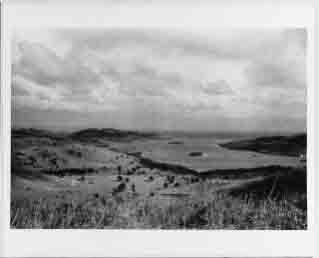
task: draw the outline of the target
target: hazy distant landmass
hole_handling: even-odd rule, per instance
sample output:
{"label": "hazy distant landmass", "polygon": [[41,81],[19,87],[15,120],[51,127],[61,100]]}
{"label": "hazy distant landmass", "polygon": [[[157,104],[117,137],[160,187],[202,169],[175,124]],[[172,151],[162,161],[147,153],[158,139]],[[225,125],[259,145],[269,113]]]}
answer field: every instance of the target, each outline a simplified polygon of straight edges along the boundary
{"label": "hazy distant landmass", "polygon": [[102,139],[117,140],[131,140],[143,138],[154,137],[157,135],[155,133],[151,133],[135,131],[125,130],[120,130],[111,128],[99,129],[93,128],[89,128],[91,129],[86,129],[74,132],[69,135],[69,137],[75,140],[86,140],[90,141],[90,140],[102,138]]}
{"label": "hazy distant landmass", "polygon": [[[153,138],[178,136],[199,137],[207,138],[211,137],[224,139],[241,138],[245,138],[242,140],[235,140],[220,144],[223,147],[236,150],[249,150],[264,153],[293,156],[298,156],[306,152],[307,144],[307,135],[304,133],[295,134],[286,136],[280,135],[272,135],[272,133],[256,133],[258,132],[236,133],[232,132],[226,133],[222,133],[216,132],[212,133],[206,132],[172,132],[164,131],[166,132],[124,130],[111,128],[92,128],[76,131],[69,133],[60,131],[56,132],[48,130],[29,128],[12,129],[12,137],[42,137],[62,139],[62,138],[83,141],[91,141],[99,139],[114,140],[126,140],[149,139]],[[180,140],[172,140],[168,142],[168,144],[177,145],[182,145],[184,142]],[[260,135],[268,135],[268,136],[257,137]]]}
{"label": "hazy distant landmass", "polygon": [[[48,130],[29,128],[21,128],[17,129],[12,129],[12,137],[37,137],[61,139],[69,139],[81,141],[86,141],[107,140],[114,141],[118,140],[129,141],[141,139],[148,139],[175,136],[202,137],[204,138],[215,137],[223,139],[242,138],[246,138],[243,140],[228,141],[219,145],[226,148],[237,150],[246,150],[270,154],[293,156],[299,156],[306,153],[307,145],[307,135],[304,133],[295,134],[286,136],[280,135],[271,135],[271,133],[267,136],[258,137],[258,135],[267,135],[267,133],[258,133],[254,132],[244,133],[233,133],[235,132],[224,133],[214,132],[216,133],[202,132],[186,132],[182,131],[178,132],[154,132],[115,129],[113,128],[93,128],[85,129],[69,133],[63,132],[53,132]],[[180,140],[172,140],[167,143],[173,145],[182,145],[185,143]],[[198,153],[194,150],[195,156]]]}
{"label": "hazy distant landmass", "polygon": [[267,153],[280,155],[295,156],[299,157],[301,155],[305,155],[307,148],[307,134],[297,134],[299,135],[285,136],[279,136],[261,137],[254,139],[245,140],[237,141],[221,144],[221,146],[231,149],[238,150],[249,150],[263,153]]}

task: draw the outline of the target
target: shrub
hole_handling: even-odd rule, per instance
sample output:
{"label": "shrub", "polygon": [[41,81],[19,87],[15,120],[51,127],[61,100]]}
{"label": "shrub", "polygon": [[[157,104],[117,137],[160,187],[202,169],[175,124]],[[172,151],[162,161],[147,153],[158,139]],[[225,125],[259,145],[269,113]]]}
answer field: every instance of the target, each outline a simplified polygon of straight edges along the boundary
{"label": "shrub", "polygon": [[124,183],[120,183],[118,186],[113,189],[112,193],[113,195],[121,192],[125,191],[126,187],[126,184]]}
{"label": "shrub", "polygon": [[94,196],[95,198],[99,198],[99,193],[95,193]]}
{"label": "shrub", "polygon": [[132,183],[131,188],[132,192],[135,193],[136,192],[135,185],[136,184]]}
{"label": "shrub", "polygon": [[82,175],[79,179],[78,177],[78,181],[85,181],[85,176]]}

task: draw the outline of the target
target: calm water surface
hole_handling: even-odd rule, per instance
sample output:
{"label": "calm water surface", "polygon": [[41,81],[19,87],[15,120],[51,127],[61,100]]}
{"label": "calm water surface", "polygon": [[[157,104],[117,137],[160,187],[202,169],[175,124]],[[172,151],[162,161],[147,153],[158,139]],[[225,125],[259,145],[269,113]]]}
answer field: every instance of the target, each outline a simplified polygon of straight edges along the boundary
{"label": "calm water surface", "polygon": [[[271,165],[294,166],[298,166],[299,162],[298,158],[293,157],[263,154],[250,151],[229,150],[218,145],[220,143],[232,140],[231,139],[208,137],[190,137],[185,136],[181,137],[167,138],[152,140],[135,141],[128,143],[121,143],[113,144],[114,147],[126,152],[142,152],[142,156],[156,161],[181,165],[200,171],[219,169],[251,168]],[[203,156],[190,156],[190,152],[202,152]],[[172,142],[178,142],[182,144],[172,144]]]}

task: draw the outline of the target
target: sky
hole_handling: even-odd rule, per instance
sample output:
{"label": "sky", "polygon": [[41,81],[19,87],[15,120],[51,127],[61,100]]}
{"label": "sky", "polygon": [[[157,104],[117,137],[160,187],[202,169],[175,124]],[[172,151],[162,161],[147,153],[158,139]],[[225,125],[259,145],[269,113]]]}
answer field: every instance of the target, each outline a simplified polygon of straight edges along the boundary
{"label": "sky", "polygon": [[193,30],[149,28],[100,28],[76,29],[20,30],[15,32],[12,42],[12,127],[28,127],[65,130],[110,127],[122,129],[155,130],[170,130],[224,132],[231,131],[282,131],[297,132],[306,130],[306,57],[307,33],[305,29],[298,28],[258,29],[199,29]]}

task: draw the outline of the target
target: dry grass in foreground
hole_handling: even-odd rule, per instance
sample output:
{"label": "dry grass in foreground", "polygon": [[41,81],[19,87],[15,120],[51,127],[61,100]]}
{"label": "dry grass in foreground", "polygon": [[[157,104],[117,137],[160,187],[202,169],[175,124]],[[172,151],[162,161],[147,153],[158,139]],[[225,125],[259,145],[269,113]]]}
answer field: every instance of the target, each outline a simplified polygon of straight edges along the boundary
{"label": "dry grass in foreground", "polygon": [[93,195],[84,201],[66,201],[63,196],[57,197],[54,201],[45,199],[33,200],[27,199],[13,200],[11,204],[11,227],[16,228],[42,228],[49,229],[90,228],[97,229],[101,228],[118,229],[262,229],[295,230],[307,228],[307,218],[306,209],[297,208],[293,203],[301,196],[289,196],[289,200],[285,198],[278,200],[259,200],[246,196],[234,196],[224,193],[217,193],[209,198],[205,197],[191,197],[187,199],[173,199],[169,201],[159,201],[156,195],[152,197],[135,196],[109,196]]}

